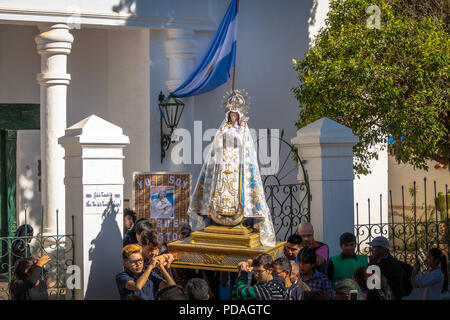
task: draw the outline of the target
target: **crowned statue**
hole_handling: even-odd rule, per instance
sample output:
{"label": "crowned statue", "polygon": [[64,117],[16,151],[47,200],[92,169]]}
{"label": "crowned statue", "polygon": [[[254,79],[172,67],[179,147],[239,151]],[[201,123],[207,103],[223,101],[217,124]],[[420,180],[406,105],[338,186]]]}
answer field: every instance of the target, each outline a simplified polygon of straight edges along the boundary
{"label": "crowned statue", "polygon": [[188,212],[194,231],[203,230],[209,225],[221,226],[229,228],[245,228],[251,224],[255,232],[259,232],[260,240],[262,245],[272,247],[276,244],[275,234],[270,211],[266,202],[258,164],[255,146],[247,124],[249,117],[247,116],[249,101],[247,93],[243,90],[234,90],[225,94],[223,104],[225,111],[225,116],[210,146],[204,163],[202,167],[189,205]]}

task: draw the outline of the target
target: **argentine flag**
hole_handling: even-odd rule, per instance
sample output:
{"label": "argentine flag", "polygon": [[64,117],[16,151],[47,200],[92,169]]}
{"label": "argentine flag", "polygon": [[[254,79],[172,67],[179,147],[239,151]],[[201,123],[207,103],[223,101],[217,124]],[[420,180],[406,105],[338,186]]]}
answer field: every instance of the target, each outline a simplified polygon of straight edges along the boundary
{"label": "argentine flag", "polygon": [[232,0],[223,19],[206,53],[201,60],[197,67],[183,84],[171,94],[176,97],[188,97],[204,93],[214,89],[227,81],[230,76],[230,69],[235,66],[236,52],[237,19],[238,15],[238,0]]}

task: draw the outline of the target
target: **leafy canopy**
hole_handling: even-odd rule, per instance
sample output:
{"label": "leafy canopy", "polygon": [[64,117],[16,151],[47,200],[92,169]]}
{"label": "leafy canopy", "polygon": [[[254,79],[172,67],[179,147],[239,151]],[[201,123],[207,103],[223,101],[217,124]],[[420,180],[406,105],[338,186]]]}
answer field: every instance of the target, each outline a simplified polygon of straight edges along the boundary
{"label": "leafy canopy", "polygon": [[[448,30],[441,18],[410,15],[402,12],[402,1],[356,0],[332,0],[325,27],[320,30],[312,46],[306,53],[302,62],[293,60],[298,76],[299,84],[292,89],[299,103],[300,112],[296,125],[299,129],[323,117],[327,117],[351,128],[361,141],[353,148],[355,154],[354,169],[357,174],[369,174],[369,160],[378,158],[375,146],[386,141],[389,136],[393,142],[388,144],[389,151],[401,162],[411,164],[417,168],[427,169],[426,160],[432,159],[447,165],[450,159],[449,129],[450,125],[449,102],[449,62],[450,52]],[[368,28],[367,21],[374,14],[365,12],[370,5],[377,5],[380,9],[380,28]]]}

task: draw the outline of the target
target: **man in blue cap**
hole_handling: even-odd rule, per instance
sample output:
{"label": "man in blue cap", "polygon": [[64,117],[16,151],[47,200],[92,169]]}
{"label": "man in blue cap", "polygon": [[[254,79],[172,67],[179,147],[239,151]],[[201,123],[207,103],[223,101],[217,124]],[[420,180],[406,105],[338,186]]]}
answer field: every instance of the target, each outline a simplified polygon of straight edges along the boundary
{"label": "man in blue cap", "polygon": [[405,291],[404,287],[404,283],[405,275],[402,267],[399,261],[392,256],[389,251],[389,241],[386,237],[378,236],[368,243],[371,247],[371,251],[372,255],[370,258],[370,265],[376,265],[380,267],[381,275],[385,276],[396,300],[401,300],[402,296],[403,296]]}

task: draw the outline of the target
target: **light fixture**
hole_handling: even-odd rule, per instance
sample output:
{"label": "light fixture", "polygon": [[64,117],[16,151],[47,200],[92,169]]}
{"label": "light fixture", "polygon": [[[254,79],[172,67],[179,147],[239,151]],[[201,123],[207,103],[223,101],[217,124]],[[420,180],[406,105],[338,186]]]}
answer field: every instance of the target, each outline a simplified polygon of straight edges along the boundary
{"label": "light fixture", "polygon": [[[185,104],[180,100],[176,98],[170,94],[166,99],[165,95],[161,91],[158,97],[159,101],[160,118],[161,148],[161,164],[165,158],[166,152],[169,148],[171,143],[176,141],[172,141],[173,132],[178,125],[182,115],[184,108]],[[170,131],[168,134],[164,133],[163,126],[163,122]]]}

